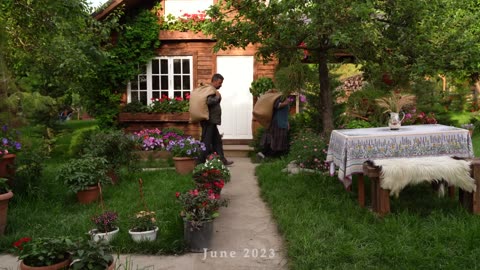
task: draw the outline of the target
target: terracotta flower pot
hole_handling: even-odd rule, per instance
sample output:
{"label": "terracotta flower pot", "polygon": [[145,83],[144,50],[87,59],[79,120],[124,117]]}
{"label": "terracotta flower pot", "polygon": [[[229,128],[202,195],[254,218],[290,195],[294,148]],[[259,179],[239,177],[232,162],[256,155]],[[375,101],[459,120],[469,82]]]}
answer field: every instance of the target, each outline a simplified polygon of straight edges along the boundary
{"label": "terracotta flower pot", "polygon": [[2,194],[0,194],[0,236],[3,235],[6,227],[7,221],[8,205],[10,198],[14,197],[13,196],[13,194],[10,190],[9,192]]}
{"label": "terracotta flower pot", "polygon": [[96,184],[95,186],[91,186],[86,189],[87,190],[78,191],[76,195],[79,202],[79,203],[84,204],[92,203],[98,199],[100,192],[100,190],[98,186]]}
{"label": "terracotta flower pot", "polygon": [[173,159],[175,166],[176,172],[182,175],[186,175],[187,174],[192,173],[196,165],[196,159],[191,157],[173,157]]}
{"label": "terracotta flower pot", "polygon": [[71,260],[70,258],[66,260],[53,265],[47,266],[42,266],[38,267],[25,265],[23,262],[24,261],[21,261],[20,266],[20,270],[52,270],[67,269],[71,262]]}
{"label": "terracotta flower pot", "polygon": [[15,174],[15,169],[14,164],[16,156],[15,154],[8,154],[1,157],[0,158],[0,177],[9,179],[9,185],[12,186],[11,182]]}

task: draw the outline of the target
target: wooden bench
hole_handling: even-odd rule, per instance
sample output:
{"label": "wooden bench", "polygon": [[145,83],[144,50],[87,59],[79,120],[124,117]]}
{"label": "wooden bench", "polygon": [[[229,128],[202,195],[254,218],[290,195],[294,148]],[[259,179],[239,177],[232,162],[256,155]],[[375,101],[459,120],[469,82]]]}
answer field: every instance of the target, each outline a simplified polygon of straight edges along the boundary
{"label": "wooden bench", "polygon": [[[371,181],[371,204],[372,210],[382,216],[390,213],[390,190],[384,189],[381,186],[381,167],[374,166],[371,162],[367,161],[363,163],[363,175],[368,176]],[[480,214],[480,159],[472,159],[470,165],[470,172],[471,176],[475,181],[477,188],[477,190],[473,192],[469,192],[459,189],[459,200],[462,206],[469,210],[472,214]],[[449,186],[449,196],[453,199],[455,196],[455,186]]]}

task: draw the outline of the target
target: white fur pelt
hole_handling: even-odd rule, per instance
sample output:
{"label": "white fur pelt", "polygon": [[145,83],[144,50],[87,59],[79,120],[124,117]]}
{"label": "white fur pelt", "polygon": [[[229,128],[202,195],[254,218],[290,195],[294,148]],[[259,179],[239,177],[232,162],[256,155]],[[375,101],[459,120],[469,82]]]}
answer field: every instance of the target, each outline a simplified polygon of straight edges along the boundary
{"label": "white fur pelt", "polygon": [[458,160],[448,157],[427,157],[423,158],[400,158],[394,159],[372,160],[376,166],[381,166],[381,188],[390,190],[390,195],[398,196],[401,190],[409,184],[417,184],[423,182],[434,182],[444,180],[451,186],[456,186],[468,192],[472,192],[476,190],[475,180],[470,177],[470,162],[463,160]]}

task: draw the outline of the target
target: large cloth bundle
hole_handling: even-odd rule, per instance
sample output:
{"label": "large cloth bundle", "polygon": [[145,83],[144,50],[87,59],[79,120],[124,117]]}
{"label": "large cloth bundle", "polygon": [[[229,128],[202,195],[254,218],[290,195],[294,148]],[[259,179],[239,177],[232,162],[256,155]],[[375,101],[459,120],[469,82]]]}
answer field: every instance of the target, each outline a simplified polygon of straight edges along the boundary
{"label": "large cloth bundle", "polygon": [[282,94],[273,89],[266,92],[259,97],[253,109],[253,118],[259,122],[263,127],[267,128],[270,126],[273,114],[274,104],[277,99],[282,96]]}
{"label": "large cloth bundle", "polygon": [[203,85],[193,90],[190,96],[189,106],[190,118],[190,122],[193,123],[199,122],[205,120],[209,120],[209,112],[207,102],[207,97],[211,95],[215,95],[216,91],[216,88],[209,84]]}

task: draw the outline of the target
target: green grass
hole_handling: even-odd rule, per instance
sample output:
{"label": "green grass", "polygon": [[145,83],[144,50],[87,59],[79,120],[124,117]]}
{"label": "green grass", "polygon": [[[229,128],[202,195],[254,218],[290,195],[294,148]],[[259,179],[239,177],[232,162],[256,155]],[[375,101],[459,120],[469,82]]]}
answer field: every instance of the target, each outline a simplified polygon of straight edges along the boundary
{"label": "green grass", "polygon": [[[180,206],[176,203],[175,192],[187,190],[193,186],[191,175],[181,176],[171,169],[167,169],[129,174],[123,173],[119,184],[106,186],[103,190],[104,207],[99,203],[84,205],[77,203],[75,194],[69,191],[63,183],[55,181],[57,167],[68,159],[64,156],[69,146],[72,132],[77,129],[95,125],[94,121],[68,121],[62,128],[51,158],[45,160],[45,167],[43,175],[35,183],[36,189],[28,195],[16,194],[9,205],[8,225],[4,236],[0,238],[0,251],[11,251],[12,243],[22,237],[66,236],[74,238],[79,237],[88,237],[87,232],[94,227],[89,218],[100,213],[105,209],[118,212],[120,232],[118,236],[112,243],[115,252],[125,253],[166,254],[182,253],[184,249],[183,236],[183,222],[179,216]],[[156,242],[139,244],[132,241],[128,233],[131,218],[135,212],[143,210],[143,205],[140,198],[138,179],[143,179],[145,199],[148,209],[156,212],[160,230]],[[151,161],[144,164],[153,167],[166,167],[169,162],[161,161],[155,162]],[[36,132],[32,129],[26,133],[31,135]]]}
{"label": "green grass", "polygon": [[[404,189],[398,199],[391,198],[391,214],[383,218],[378,218],[366,208],[359,208],[355,192],[347,193],[336,177],[322,175],[305,175],[288,176],[280,172],[286,164],[280,160],[272,163],[263,163],[256,169],[262,195],[271,208],[279,229],[284,238],[287,250],[290,269],[475,269],[480,267],[478,256],[480,252],[480,219],[464,210],[457,201],[446,198],[438,198],[429,185],[420,185]],[[476,133],[473,138],[475,155],[480,155],[480,136]],[[368,178],[367,181],[367,198],[369,198]]]}

